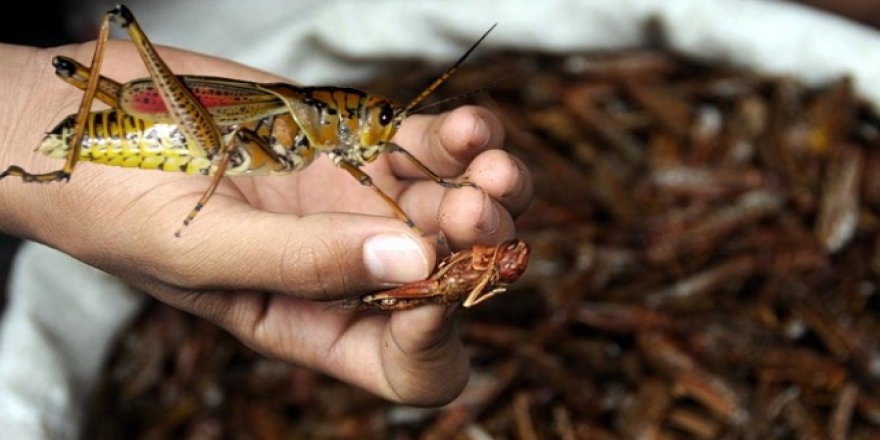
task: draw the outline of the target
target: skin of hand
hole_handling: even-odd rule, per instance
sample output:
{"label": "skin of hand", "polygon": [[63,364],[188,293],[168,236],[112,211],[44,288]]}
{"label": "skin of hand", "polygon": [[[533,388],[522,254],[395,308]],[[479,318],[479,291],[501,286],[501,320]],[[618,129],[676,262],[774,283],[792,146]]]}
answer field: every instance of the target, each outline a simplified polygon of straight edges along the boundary
{"label": "skin of hand", "polygon": [[[262,354],[313,368],[392,400],[413,405],[437,406],[456,398],[467,382],[469,364],[449,312],[439,305],[385,314],[359,314],[340,310],[324,300],[347,298],[427,277],[438,258],[434,236],[421,237],[396,218],[382,199],[323,157],[303,171],[286,176],[226,178],[193,223],[176,239],[173,234],[209,184],[208,177],[79,163],[69,182],[25,183],[15,176],[0,180],[0,231],[49,245],[120,278],[172,306],[213,321]],[[530,204],[532,183],[524,164],[501,149],[504,134],[498,119],[480,107],[462,107],[437,116],[413,115],[402,124],[395,140],[440,175],[455,178],[466,176],[480,188],[446,189],[425,178],[401,156],[385,154],[364,169],[429,235],[442,233],[453,250],[477,243],[497,243],[514,235],[513,219]],[[55,77],[50,58],[64,54],[89,66],[95,45],[89,43],[46,49],[0,44],[0,167],[16,164],[31,172],[57,171],[64,163],[33,151],[47,131],[78,107],[82,92]],[[175,49],[158,48],[171,69],[180,74],[198,74],[271,83],[282,79],[235,63]],[[110,40],[100,73],[121,82],[149,75],[130,42]],[[92,110],[104,108],[97,101]]]}

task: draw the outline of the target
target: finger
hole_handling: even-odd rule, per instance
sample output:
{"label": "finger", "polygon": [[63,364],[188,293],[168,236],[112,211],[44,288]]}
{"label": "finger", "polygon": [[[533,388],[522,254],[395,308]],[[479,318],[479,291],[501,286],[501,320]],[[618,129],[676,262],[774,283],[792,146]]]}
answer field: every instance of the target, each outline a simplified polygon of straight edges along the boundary
{"label": "finger", "polygon": [[225,209],[223,196],[211,200],[215,210],[207,210],[178,238],[171,238],[168,233],[179,218],[163,223],[165,229],[151,231],[156,238],[149,243],[157,248],[146,253],[157,256],[151,267],[155,276],[170,284],[192,289],[241,289],[280,292],[311,299],[334,299],[350,296],[390,285],[424,279],[433,267],[435,258],[433,246],[428,237],[421,237],[397,219],[353,214],[316,214],[303,217],[259,211],[243,205]]}
{"label": "finger", "polygon": [[415,222],[429,232],[442,231],[454,248],[466,247],[473,243],[496,243],[512,237],[514,230],[513,218],[523,212],[530,203],[533,191],[531,178],[527,170],[518,159],[500,150],[488,150],[475,159],[465,173],[479,188],[462,188],[448,189],[429,181],[421,181],[411,185],[400,194],[400,202],[403,209],[408,212]]}
{"label": "finger", "polygon": [[513,237],[515,231],[513,218],[507,210],[483,191],[470,188],[464,188],[460,190],[449,190],[445,193],[438,210],[437,218],[439,229],[452,249],[460,249],[470,247],[473,243],[496,244]]}
{"label": "finger", "polygon": [[[500,122],[493,114],[484,108],[473,106],[464,106],[438,116],[415,115],[405,120],[394,140],[434,172],[441,176],[447,177],[460,175],[474,157],[486,150],[500,148],[503,143],[503,129]],[[395,174],[402,177],[424,177],[423,173],[401,154],[393,154],[388,157]]]}
{"label": "finger", "polygon": [[449,402],[461,392],[467,381],[469,366],[468,358],[449,318],[448,309],[440,306],[429,306],[390,314],[360,315],[329,308],[323,304],[282,295],[253,292],[189,292],[155,283],[144,283],[144,287],[159,299],[179,308],[210,320],[225,328],[250,347],[267,356],[284,360],[318,370],[391,400],[411,405],[439,405]]}
{"label": "finger", "polygon": [[419,226],[431,233],[441,232],[453,249],[467,248],[474,243],[498,243],[512,237],[515,229],[513,219],[507,209],[481,189],[468,187],[453,189],[444,188],[429,181],[414,184],[401,194],[401,205]]}
{"label": "finger", "polygon": [[450,310],[443,306],[432,305],[393,313],[383,337],[382,365],[386,375],[389,388],[399,401],[405,401],[412,405],[428,405],[433,406],[447,403],[460,394],[467,382],[469,370],[469,360],[462,344],[454,331]]}
{"label": "finger", "polygon": [[530,173],[521,160],[501,150],[488,150],[476,157],[465,172],[468,179],[507,209],[513,217],[519,216],[530,204],[533,194],[533,186]]}

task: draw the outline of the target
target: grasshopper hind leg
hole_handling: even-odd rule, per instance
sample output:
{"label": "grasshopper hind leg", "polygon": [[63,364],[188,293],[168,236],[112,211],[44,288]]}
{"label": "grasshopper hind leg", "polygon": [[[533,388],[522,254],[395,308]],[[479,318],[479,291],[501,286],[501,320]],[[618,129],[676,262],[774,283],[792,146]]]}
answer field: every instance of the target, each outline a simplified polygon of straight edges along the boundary
{"label": "grasshopper hind leg", "polygon": [[215,174],[212,178],[211,183],[194,207],[183,221],[182,226],[174,234],[177,238],[181,237],[182,231],[191,223],[213,195],[217,188],[229,161],[230,151],[226,150],[220,157]]}
{"label": "grasshopper hind leg", "polygon": [[252,158],[257,155],[261,155],[268,165],[274,169],[283,169],[284,165],[280,162],[280,158],[267,143],[265,139],[261,137],[252,129],[245,127],[238,127],[230,136],[228,142],[223,149],[220,155],[210,184],[197,203],[184,220],[182,227],[175,232],[175,236],[179,238],[183,230],[190,224],[211,198],[219,185],[220,181],[229,167],[233,153],[237,151],[243,155]]}
{"label": "grasshopper hind leg", "polygon": [[397,217],[407,225],[411,229],[418,234],[422,236],[426,235],[409,217],[397,203],[397,202],[375,185],[370,176],[363,171],[355,164],[342,160],[336,165],[345,170],[363,185],[368,187],[378,194],[393,211]]}
{"label": "grasshopper hind leg", "polygon": [[[81,143],[86,130],[86,125],[92,102],[98,94],[100,75],[87,75],[87,78],[81,79],[78,86],[84,93],[75,117],[75,122],[73,134],[68,140],[69,146],[65,164],[62,169],[46,173],[36,174],[28,172],[19,166],[13,164],[0,173],[0,179],[10,176],[18,176],[25,182],[54,182],[69,181],[74,168],[79,159],[81,148]],[[108,36],[110,15],[106,14],[101,24],[90,68],[80,67],[79,72],[98,72],[102,63],[104,49]],[[61,72],[55,71],[61,77]],[[53,59],[53,64],[57,63]]]}
{"label": "grasshopper hind leg", "polygon": [[[88,84],[91,73],[89,68],[68,57],[58,56],[51,60],[57,76],[66,82],[84,91],[88,91]],[[23,182],[36,182],[40,183],[57,182],[65,182],[70,180],[73,166],[69,170],[65,168],[51,172],[36,174],[28,172],[19,166],[13,165],[0,173],[0,179],[10,176],[16,176],[21,178]],[[96,97],[112,107],[119,107],[116,98],[120,84],[103,76],[99,76],[97,82]]]}
{"label": "grasshopper hind leg", "polygon": [[182,226],[174,234],[178,239],[181,235],[183,230],[191,223],[213,195],[217,188],[229,164],[231,154],[235,147],[237,139],[240,139],[242,129],[240,129],[232,134],[229,142],[223,150],[219,157],[216,167],[209,186],[202,195],[194,207],[183,221]]}
{"label": "grasshopper hind leg", "polygon": [[476,184],[467,180],[457,181],[446,180],[434,172],[414,156],[402,147],[393,143],[388,143],[385,150],[390,153],[397,153],[402,155],[420,170],[424,174],[436,183],[447,188],[455,188],[468,187],[479,188]]}

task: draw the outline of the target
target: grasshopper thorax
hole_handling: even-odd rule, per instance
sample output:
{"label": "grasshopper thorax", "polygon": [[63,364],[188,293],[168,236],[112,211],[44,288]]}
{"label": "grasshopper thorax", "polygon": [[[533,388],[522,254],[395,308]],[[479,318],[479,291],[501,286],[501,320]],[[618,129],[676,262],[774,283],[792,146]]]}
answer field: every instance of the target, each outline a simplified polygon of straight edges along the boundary
{"label": "grasshopper thorax", "polygon": [[300,87],[289,84],[280,83],[260,85],[260,88],[275,95],[283,101],[292,116],[307,138],[310,147],[322,152],[331,153],[355,164],[369,163],[376,159],[394,135],[403,119],[403,109],[391,100],[356,89],[340,87]]}

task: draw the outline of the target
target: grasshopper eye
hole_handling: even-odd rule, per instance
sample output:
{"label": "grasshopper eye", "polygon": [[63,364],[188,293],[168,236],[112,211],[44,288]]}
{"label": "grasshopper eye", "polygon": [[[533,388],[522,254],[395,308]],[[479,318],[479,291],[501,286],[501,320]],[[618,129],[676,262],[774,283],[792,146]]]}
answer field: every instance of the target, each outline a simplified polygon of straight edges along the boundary
{"label": "grasshopper eye", "polygon": [[386,126],[392,121],[394,114],[393,108],[389,104],[385,103],[380,111],[379,118],[379,122],[382,126]]}

